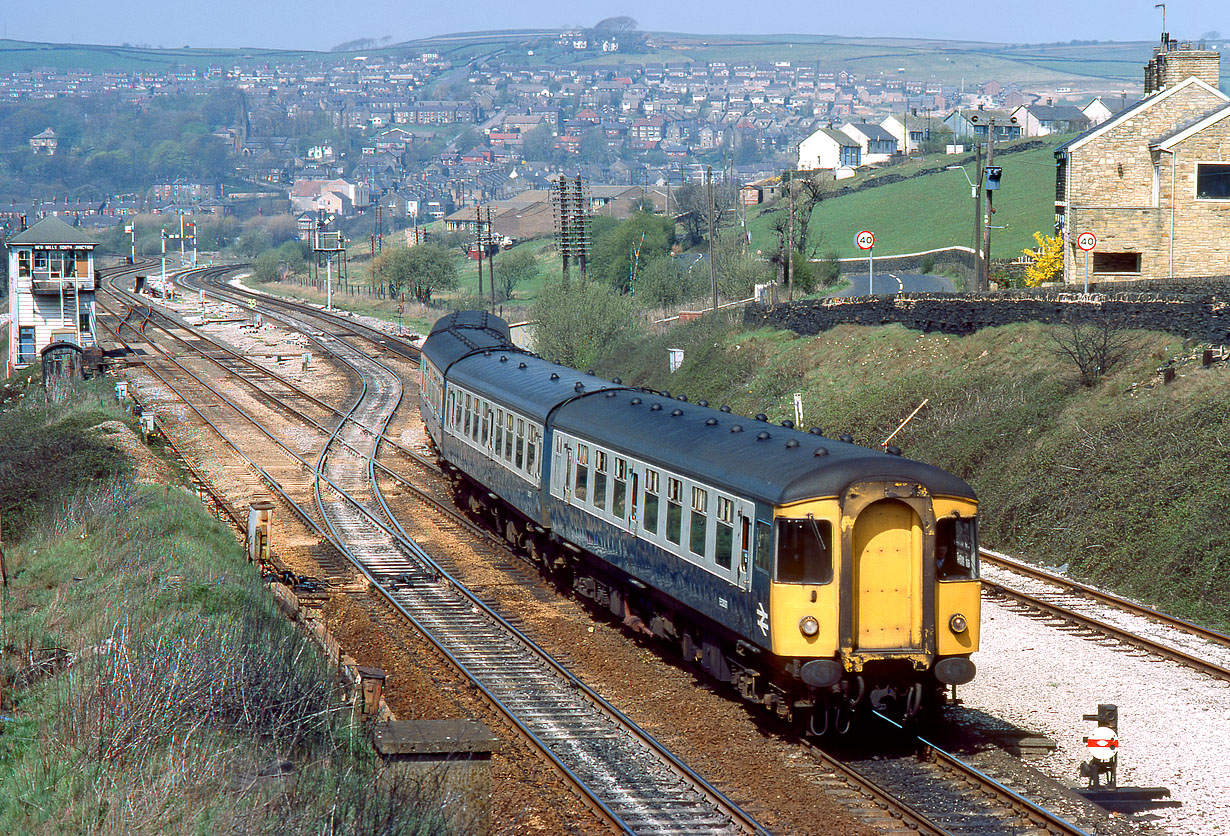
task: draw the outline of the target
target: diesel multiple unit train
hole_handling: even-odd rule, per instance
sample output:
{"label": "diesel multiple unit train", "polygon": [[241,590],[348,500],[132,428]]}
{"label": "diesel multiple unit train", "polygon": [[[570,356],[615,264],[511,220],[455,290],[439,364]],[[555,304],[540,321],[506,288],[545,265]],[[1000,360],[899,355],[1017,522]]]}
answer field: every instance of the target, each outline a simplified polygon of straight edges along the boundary
{"label": "diesel multiple unit train", "polygon": [[561,367],[513,346],[506,322],[485,312],[467,311],[439,319],[422,346],[420,406],[428,435],[462,505],[485,519],[561,584],[610,611],[628,627],[673,643],[685,659],[738,690],[738,694],[820,734],[847,729],[853,712],[867,705],[908,719],[942,706],[949,688],[970,682],[976,671],[969,657],[978,647],[980,601],[975,494],[962,479],[926,464],[793,428],[732,413]]}

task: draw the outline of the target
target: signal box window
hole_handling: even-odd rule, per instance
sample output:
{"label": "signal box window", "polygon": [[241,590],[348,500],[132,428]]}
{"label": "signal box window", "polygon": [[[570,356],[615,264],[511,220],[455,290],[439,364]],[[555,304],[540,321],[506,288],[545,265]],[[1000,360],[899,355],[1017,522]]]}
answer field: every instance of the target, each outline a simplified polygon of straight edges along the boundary
{"label": "signal box window", "polygon": [[946,517],[937,521],[936,527],[935,546],[936,576],[938,580],[969,580],[977,577],[978,571],[977,557],[978,552],[976,520],[972,518]]}
{"label": "signal box window", "polygon": [[1230,163],[1198,163],[1196,167],[1196,198],[1200,200],[1230,200]]}
{"label": "signal box window", "polygon": [[809,517],[804,519],[778,519],[777,582],[785,583],[826,584],[833,580],[832,539],[832,524],[828,521]]}
{"label": "signal box window", "polygon": [[657,535],[659,527],[659,475],[657,471],[651,470],[646,470],[643,503],[643,515],[642,524],[644,529]]}

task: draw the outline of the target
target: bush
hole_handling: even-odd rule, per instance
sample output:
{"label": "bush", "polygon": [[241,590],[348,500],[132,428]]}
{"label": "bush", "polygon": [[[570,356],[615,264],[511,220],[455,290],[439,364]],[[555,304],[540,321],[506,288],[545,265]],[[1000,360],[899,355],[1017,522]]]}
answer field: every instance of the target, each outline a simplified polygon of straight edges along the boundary
{"label": "bush", "polygon": [[926,255],[922,257],[920,264],[920,272],[923,274],[929,274],[933,272],[935,265],[935,259],[933,255]]}
{"label": "bush", "polygon": [[836,286],[840,281],[841,277],[839,255],[836,251],[830,251],[816,264],[817,272],[817,280],[819,285],[826,288]]}
{"label": "bush", "polygon": [[589,367],[602,352],[633,328],[630,298],[617,293],[606,283],[552,280],[545,285],[532,309],[531,316],[535,321],[534,342],[536,351],[548,360],[580,369]]}

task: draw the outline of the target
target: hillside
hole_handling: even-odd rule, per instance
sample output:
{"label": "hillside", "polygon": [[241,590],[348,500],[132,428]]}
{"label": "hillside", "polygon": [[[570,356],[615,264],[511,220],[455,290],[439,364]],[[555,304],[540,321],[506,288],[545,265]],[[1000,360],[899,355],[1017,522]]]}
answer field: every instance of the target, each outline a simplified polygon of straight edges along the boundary
{"label": "hillside", "polygon": [[[937,172],[825,199],[813,214],[812,241],[818,243],[820,256],[836,250],[842,258],[863,255],[852,242],[856,233],[866,228],[876,234],[876,255],[891,255],[957,245],[972,246],[974,210],[969,184],[960,171],[943,171],[944,157],[930,157],[924,164]],[[995,227],[992,236],[992,258],[1018,257],[1024,247],[1034,247],[1033,232],[1053,233],[1055,174],[1053,148],[1068,137],[1046,138],[1046,147],[996,156],[996,164],[1003,168],[1002,187],[995,196]],[[777,206],[749,212],[748,219],[753,248],[767,252],[776,248],[776,235],[769,227],[769,215]],[[975,176],[972,154],[952,159],[954,163],[969,158],[965,168],[971,178]],[[862,181],[857,178],[835,184],[836,189]],[[901,173],[913,173],[902,165]],[[899,169],[886,169],[888,175]]]}
{"label": "hillside", "polygon": [[[529,65],[618,64],[629,62],[789,61],[818,63],[822,70],[924,79],[954,86],[972,86],[991,79],[1033,86],[1066,84],[1076,93],[1088,91],[1110,92],[1139,88],[1140,68],[1149,58],[1152,41],[1075,43],[1030,45],[906,38],[856,38],[833,35],[759,35],[647,32],[650,48],[643,52],[606,54],[557,48],[552,43],[558,31],[505,30],[456,33],[362,49],[364,55],[402,55],[434,50],[457,61],[499,53],[501,60]],[[181,65],[203,68],[211,64],[244,64],[317,57],[326,60],[357,53],[262,49],[258,48],[226,49],[197,44],[165,48],[124,45],[58,44],[8,40],[0,40],[0,71],[27,70],[34,67],[128,71]],[[1223,66],[1223,79],[1230,78],[1230,66]]]}
{"label": "hillside", "polygon": [[[1230,536],[1224,523],[1230,502],[1230,459],[1225,453],[1230,422],[1230,369],[1224,363],[1204,371],[1193,358],[1201,347],[1186,347],[1178,337],[1146,332],[1133,333],[1133,349],[1123,364],[1092,389],[1078,385],[1069,362],[1056,356],[1048,327],[1032,324],[986,329],[965,338],[909,331],[900,326],[868,328],[844,326],[808,339],[786,332],[748,332],[738,323],[700,321],[612,349],[597,369],[626,382],[730,405],[739,414],[766,413],[772,422],[794,417],[793,392],[802,392],[804,426],[820,426],[830,437],[849,431],[858,443],[878,446],[926,398],[929,403],[893,441],[907,456],[934,463],[966,478],[981,499],[981,537],[985,546],[1053,566],[1069,565],[1072,574],[1221,628],[1230,626],[1224,602],[1230,594]],[[1173,357],[1180,361],[1176,383],[1162,387],[1155,369]],[[667,371],[667,347],[685,350],[684,365],[673,375]]]}

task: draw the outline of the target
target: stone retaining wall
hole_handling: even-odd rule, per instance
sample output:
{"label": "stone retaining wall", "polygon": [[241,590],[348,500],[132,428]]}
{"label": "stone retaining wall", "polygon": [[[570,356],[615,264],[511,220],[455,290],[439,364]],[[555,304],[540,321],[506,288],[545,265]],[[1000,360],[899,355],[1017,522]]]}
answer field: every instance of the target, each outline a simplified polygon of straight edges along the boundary
{"label": "stone retaining wall", "polygon": [[1117,328],[1155,330],[1214,344],[1230,344],[1230,278],[1186,281],[1181,285],[1153,283],[1120,292],[1112,285],[1088,294],[1057,289],[1005,291],[987,294],[909,294],[811,300],[767,306],[752,303],[745,309],[744,320],[747,325],[783,328],[811,336],[841,324],[876,325],[898,323],[915,330],[963,335],[988,327],[1031,321],[1050,323],[1107,323]]}

